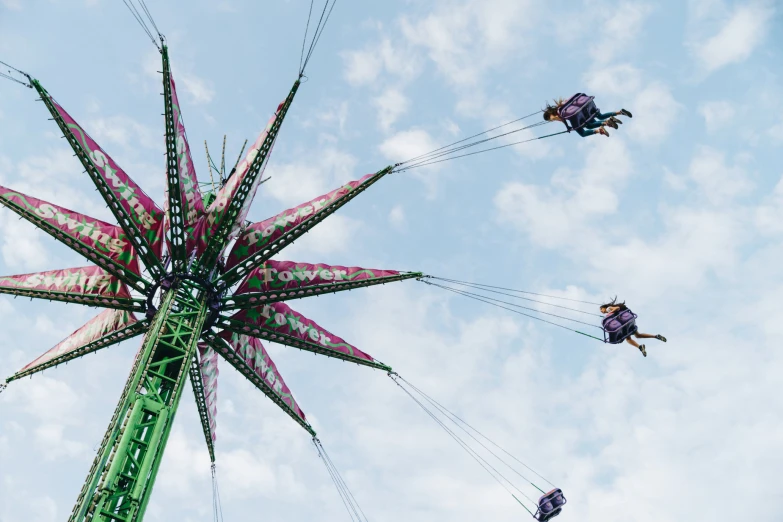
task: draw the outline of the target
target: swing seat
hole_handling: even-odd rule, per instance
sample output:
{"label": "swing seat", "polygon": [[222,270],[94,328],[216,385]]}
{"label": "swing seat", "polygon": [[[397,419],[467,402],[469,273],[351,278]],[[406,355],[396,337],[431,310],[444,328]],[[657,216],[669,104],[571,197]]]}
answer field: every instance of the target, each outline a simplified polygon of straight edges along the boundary
{"label": "swing seat", "polygon": [[604,331],[604,341],[611,344],[618,344],[624,341],[638,330],[635,320],[638,316],[628,309],[607,316],[603,319],[602,323]]}
{"label": "swing seat", "polygon": [[544,522],[553,518],[561,513],[562,507],[567,502],[560,488],[556,488],[541,496],[538,502],[538,508],[534,516],[539,522]]}
{"label": "swing seat", "polygon": [[586,124],[592,120],[596,115],[600,113],[594,102],[594,97],[581,93],[577,93],[564,103],[558,110],[558,114],[569,131],[582,128]]}

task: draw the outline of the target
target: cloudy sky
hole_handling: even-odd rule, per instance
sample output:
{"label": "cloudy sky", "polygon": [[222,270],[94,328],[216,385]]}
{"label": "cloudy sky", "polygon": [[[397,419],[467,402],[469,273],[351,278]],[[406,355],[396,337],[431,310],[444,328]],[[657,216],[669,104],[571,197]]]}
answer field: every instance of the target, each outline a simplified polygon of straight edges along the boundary
{"label": "cloudy sky", "polygon": [[[391,176],[348,205],[280,257],[284,259],[407,270],[599,302],[617,294],[636,310],[642,330],[667,335],[669,343],[649,342],[646,360],[631,346],[602,343],[411,281],[291,305],[397,370],[562,487],[569,500],[562,522],[783,520],[778,474],[783,465],[783,361],[777,336],[783,334],[783,172],[779,161],[783,140],[783,4],[775,0],[612,1],[455,0],[366,2],[344,0],[338,3],[283,128],[250,219],[263,219],[372,171],[541,108],[547,99],[588,91],[604,111],[627,107],[635,116],[609,138],[566,135]],[[271,344],[272,357],[370,520],[513,521],[528,515],[383,373]],[[138,182],[162,204],[164,177],[159,54],[119,0],[0,0],[0,59],[32,73]],[[296,78],[308,1],[170,0],[149,3],[161,31],[166,34],[196,163],[207,182],[201,144],[206,138],[215,150],[226,133],[229,158],[235,158],[244,139],[253,140]],[[11,385],[0,397],[0,522],[65,521],[116,403],[139,341],[132,341]],[[338,521],[349,519],[306,433],[224,363],[219,387],[217,463],[225,520]],[[0,83],[0,184],[109,221],[110,216],[33,92],[3,79]],[[202,521],[212,517],[209,463],[192,397],[186,390],[146,519]],[[10,375],[95,315],[94,309],[0,297],[0,377]],[[85,264],[77,255],[3,209],[0,213],[0,274],[13,274]]]}

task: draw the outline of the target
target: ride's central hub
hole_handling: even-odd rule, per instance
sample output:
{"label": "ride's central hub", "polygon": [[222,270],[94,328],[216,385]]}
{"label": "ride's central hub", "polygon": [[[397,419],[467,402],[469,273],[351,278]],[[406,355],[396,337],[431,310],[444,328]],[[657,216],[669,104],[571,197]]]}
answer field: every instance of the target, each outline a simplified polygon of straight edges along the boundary
{"label": "ride's central hub", "polygon": [[215,323],[218,318],[222,303],[221,297],[223,292],[213,283],[199,276],[188,273],[167,273],[150,287],[147,295],[146,308],[146,317],[151,320],[158,311],[158,309],[154,302],[155,295],[159,291],[164,292],[168,291],[180,281],[187,280],[194,282],[204,293],[206,297],[206,304],[209,312],[202,328],[202,332],[209,330]]}

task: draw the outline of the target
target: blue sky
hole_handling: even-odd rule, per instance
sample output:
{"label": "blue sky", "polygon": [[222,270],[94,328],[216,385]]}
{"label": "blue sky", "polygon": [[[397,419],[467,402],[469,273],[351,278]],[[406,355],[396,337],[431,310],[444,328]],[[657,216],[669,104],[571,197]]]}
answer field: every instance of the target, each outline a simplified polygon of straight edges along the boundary
{"label": "blue sky", "polygon": [[[782,327],[783,175],[778,161],[783,144],[782,5],[775,1],[692,0],[687,2],[464,0],[423,2],[338,2],[278,141],[249,219],[260,220],[375,170],[536,110],[553,97],[588,91],[604,111],[627,107],[635,116],[609,138],[567,135],[391,176],[351,203],[286,252],[285,259],[406,270],[597,301],[618,294],[638,313],[641,329],[666,334],[668,344],[650,342],[646,359],[628,345],[607,345],[412,282],[292,303],[296,309],[386,363],[467,418],[564,488],[570,501],[560,520],[661,522],[783,519],[776,483],[783,459],[780,383],[783,360],[775,343]],[[381,373],[271,345],[271,355],[371,520],[518,520],[526,513]],[[121,2],[0,0],[0,59],[31,73],[160,204],[164,178],[159,55]],[[295,80],[307,2],[260,2],[156,2],[151,11],[167,39],[196,165],[204,182],[203,139],[215,150],[226,133],[229,158],[235,158],[245,137],[252,141]],[[127,375],[136,340],[10,386],[0,397],[0,521],[62,521],[69,513]],[[224,364],[219,393],[217,462],[226,519],[346,520],[344,509],[306,434]],[[0,184],[106,220],[112,220],[33,92],[4,80],[0,85]],[[186,391],[146,520],[201,520],[211,516],[209,465],[197,416]],[[10,375],[96,314],[94,309],[0,297],[0,374]],[[83,265],[81,258],[5,210],[0,213],[0,273],[9,274]]]}

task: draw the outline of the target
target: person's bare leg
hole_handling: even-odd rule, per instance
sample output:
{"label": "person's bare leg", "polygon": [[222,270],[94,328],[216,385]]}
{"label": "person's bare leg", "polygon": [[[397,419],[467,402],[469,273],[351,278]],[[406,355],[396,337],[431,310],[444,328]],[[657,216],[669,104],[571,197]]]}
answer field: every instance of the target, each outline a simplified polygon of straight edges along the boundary
{"label": "person's bare leg", "polygon": [[637,338],[656,338],[656,335],[636,332],[634,335]]}
{"label": "person's bare leg", "polygon": [[647,356],[645,346],[643,345],[639,345],[635,340],[630,337],[629,337],[625,339],[627,342],[638,349],[643,355],[645,357]]}
{"label": "person's bare leg", "polygon": [[636,332],[634,336],[638,338],[652,338],[665,342],[667,341],[665,337],[659,334],[648,334]]}

